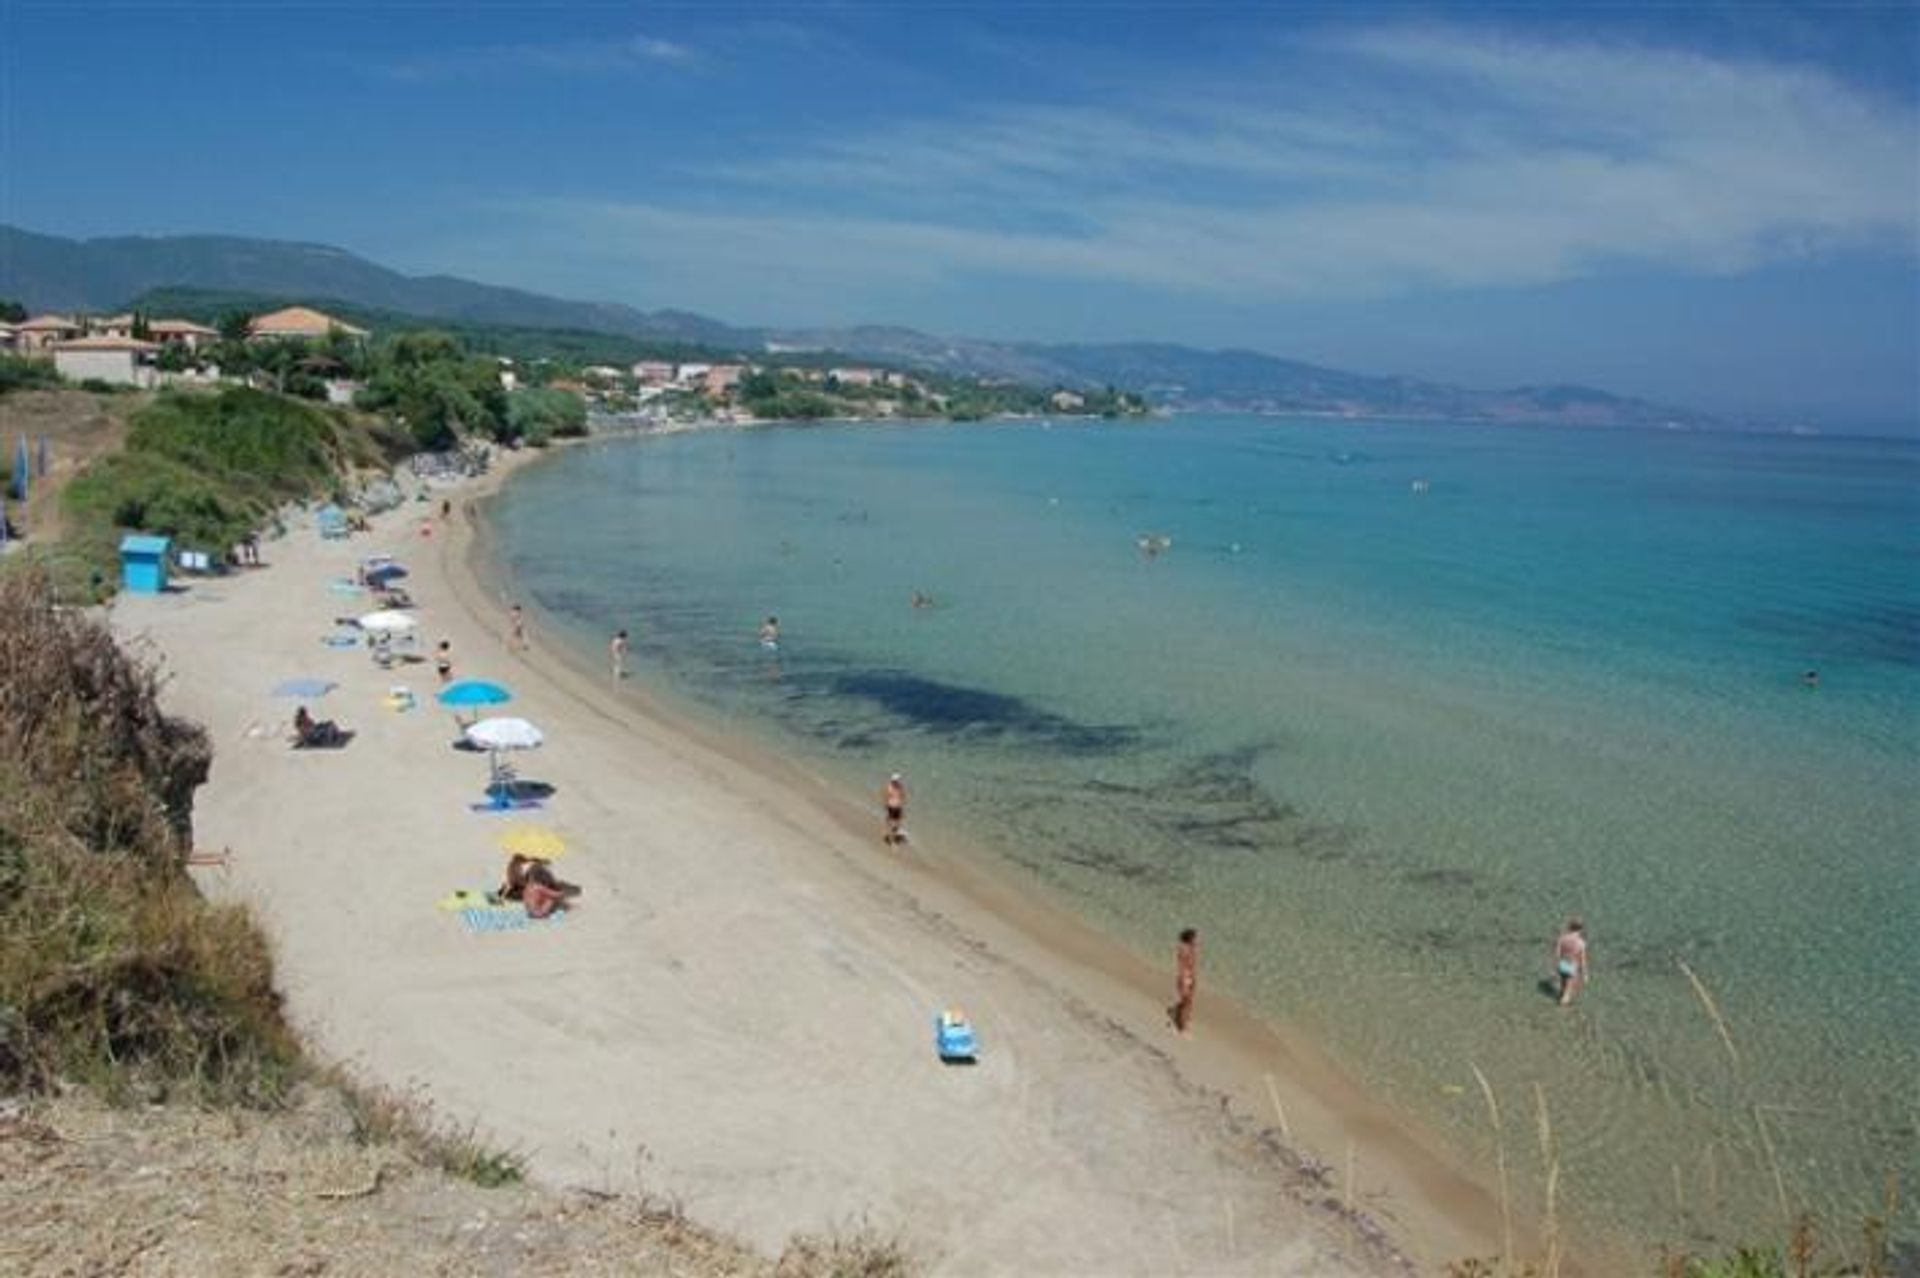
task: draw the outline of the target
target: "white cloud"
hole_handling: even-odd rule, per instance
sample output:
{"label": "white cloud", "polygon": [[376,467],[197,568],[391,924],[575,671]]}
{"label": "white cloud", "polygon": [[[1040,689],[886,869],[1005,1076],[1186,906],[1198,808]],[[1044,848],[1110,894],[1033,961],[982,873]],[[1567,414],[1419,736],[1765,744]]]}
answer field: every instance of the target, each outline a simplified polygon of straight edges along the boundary
{"label": "white cloud", "polygon": [[1302,72],[1234,85],[1178,86],[1081,108],[1006,102],[956,117],[927,118],[682,174],[698,205],[545,199],[516,207],[520,229],[543,224],[573,243],[594,242],[657,277],[699,264],[709,282],[768,278],[784,289],[830,285],[844,293],[979,274],[1120,283],[1246,299],[1367,297],[1437,288],[1543,284],[1633,266],[1716,274],[1851,247],[1916,252],[1920,132],[1912,106],[1878,101],[1815,69],[1657,49],[1490,38],[1423,28],[1325,36]]}
{"label": "white cloud", "polygon": [[636,69],[647,63],[687,64],[697,59],[692,47],[658,37],[639,34],[620,40],[577,40],[477,46],[450,49],[383,65],[380,72],[392,79],[415,82],[502,78],[510,76],[549,75],[616,74]]}

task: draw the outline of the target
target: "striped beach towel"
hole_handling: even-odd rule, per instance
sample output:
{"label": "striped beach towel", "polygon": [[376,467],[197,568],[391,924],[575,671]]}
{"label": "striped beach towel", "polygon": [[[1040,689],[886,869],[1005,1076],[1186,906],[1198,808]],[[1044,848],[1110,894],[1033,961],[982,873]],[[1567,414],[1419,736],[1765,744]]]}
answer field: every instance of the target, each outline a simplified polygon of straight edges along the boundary
{"label": "striped beach towel", "polygon": [[515,930],[548,923],[556,923],[565,917],[565,911],[558,910],[542,919],[531,918],[518,903],[497,906],[469,907],[458,911],[463,923],[470,932],[482,933]]}

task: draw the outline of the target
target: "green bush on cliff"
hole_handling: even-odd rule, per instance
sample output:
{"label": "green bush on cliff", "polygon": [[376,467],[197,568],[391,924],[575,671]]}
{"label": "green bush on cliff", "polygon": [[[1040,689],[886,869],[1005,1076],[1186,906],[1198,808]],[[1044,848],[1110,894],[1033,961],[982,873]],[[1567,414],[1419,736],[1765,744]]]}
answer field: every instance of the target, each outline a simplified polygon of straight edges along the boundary
{"label": "green bush on cliff", "polygon": [[350,469],[377,464],[398,453],[395,442],[343,412],[243,386],[214,392],[167,392],[133,414],[124,450],[96,461],[68,485],[60,499],[71,526],[63,543],[83,576],[105,583],[117,578],[116,533],[129,530],[169,535],[186,548],[223,553],[288,501],[334,494]]}

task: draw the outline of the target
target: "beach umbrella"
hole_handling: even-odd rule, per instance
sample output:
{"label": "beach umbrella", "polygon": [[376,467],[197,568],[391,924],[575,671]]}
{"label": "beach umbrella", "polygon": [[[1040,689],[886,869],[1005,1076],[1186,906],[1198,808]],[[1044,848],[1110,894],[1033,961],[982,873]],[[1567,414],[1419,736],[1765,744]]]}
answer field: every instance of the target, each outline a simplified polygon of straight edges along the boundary
{"label": "beach umbrella", "polygon": [[315,677],[301,677],[284,680],[273,688],[273,696],[283,698],[312,699],[322,697],[338,686],[332,681]]}
{"label": "beach umbrella", "polygon": [[566,843],[557,833],[545,827],[529,825],[514,825],[504,831],[499,841],[501,849],[511,855],[517,855],[544,860],[552,860],[562,855],[566,849]]}
{"label": "beach umbrella", "polygon": [[25,434],[19,436],[12,471],[14,495],[19,501],[26,501],[29,497],[30,475],[28,446]]}
{"label": "beach umbrella", "polygon": [[397,563],[390,562],[370,569],[365,573],[365,579],[369,585],[382,585],[387,582],[406,578],[409,574],[405,567]]}
{"label": "beach umbrella", "polygon": [[504,704],[512,699],[512,693],[502,685],[485,681],[469,680],[455,683],[442,690],[436,698],[442,705],[452,708],[471,708],[490,705]]}
{"label": "beach umbrella", "polygon": [[514,718],[489,718],[480,721],[464,729],[464,736],[472,745],[487,750],[489,757],[489,778],[488,793],[495,806],[505,808],[511,805],[511,789],[500,765],[499,756],[502,751],[534,749],[543,743],[544,737],[539,729],[524,719]]}
{"label": "beach umbrella", "polygon": [[491,751],[519,750],[536,748],[544,742],[543,732],[531,723],[521,718],[490,718],[481,720],[465,729],[465,737],[478,747]]}
{"label": "beach umbrella", "polygon": [[417,627],[418,623],[414,617],[406,613],[394,610],[381,610],[361,616],[356,622],[362,630],[378,634],[382,633],[391,634],[411,630]]}

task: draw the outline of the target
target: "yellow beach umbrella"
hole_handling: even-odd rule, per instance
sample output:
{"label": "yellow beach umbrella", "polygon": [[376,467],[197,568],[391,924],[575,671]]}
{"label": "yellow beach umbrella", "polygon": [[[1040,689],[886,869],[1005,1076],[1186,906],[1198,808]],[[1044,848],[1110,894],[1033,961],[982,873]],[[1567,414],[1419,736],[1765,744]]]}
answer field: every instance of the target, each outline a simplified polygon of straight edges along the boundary
{"label": "yellow beach umbrella", "polygon": [[519,855],[546,860],[552,860],[562,855],[566,849],[565,841],[552,830],[544,827],[522,824],[511,826],[503,832],[500,841],[501,848],[510,855]]}

